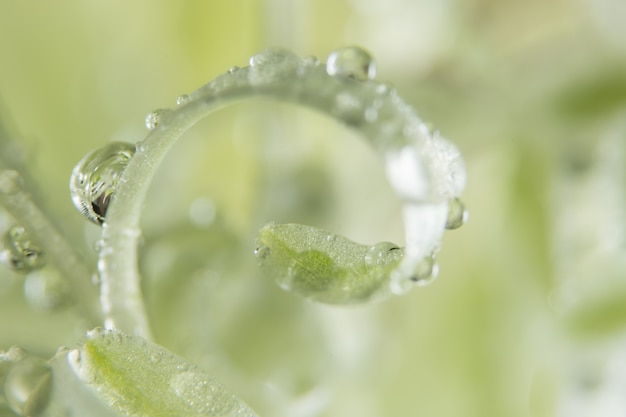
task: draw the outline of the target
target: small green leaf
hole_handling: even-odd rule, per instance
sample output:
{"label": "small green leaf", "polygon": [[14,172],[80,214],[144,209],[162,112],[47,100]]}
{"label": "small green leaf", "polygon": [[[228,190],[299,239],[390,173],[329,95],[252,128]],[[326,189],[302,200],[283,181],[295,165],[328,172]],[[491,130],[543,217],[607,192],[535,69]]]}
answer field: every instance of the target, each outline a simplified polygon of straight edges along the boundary
{"label": "small green leaf", "polygon": [[343,237],[332,234],[324,230],[308,226],[295,224],[268,224],[258,233],[256,254],[262,269],[276,280],[279,286],[284,289],[319,302],[331,304],[353,304],[382,298],[390,294],[389,287],[390,272],[397,266],[402,258],[403,250],[393,243],[383,242],[370,246],[358,244]]}
{"label": "small green leaf", "polygon": [[228,392],[217,382],[203,371],[163,348],[139,337],[126,335],[117,331],[93,330],[81,348],[72,352],[68,358],[76,374],[95,391],[96,395],[108,406],[121,415],[140,417],[218,417],[255,417],[256,415],[245,403]]}

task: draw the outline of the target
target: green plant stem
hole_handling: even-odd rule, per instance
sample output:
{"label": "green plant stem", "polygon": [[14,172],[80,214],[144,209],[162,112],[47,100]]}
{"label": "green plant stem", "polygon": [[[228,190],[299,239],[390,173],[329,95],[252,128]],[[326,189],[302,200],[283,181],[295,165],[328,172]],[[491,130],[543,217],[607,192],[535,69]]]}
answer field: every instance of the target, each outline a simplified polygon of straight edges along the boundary
{"label": "green plant stem", "polygon": [[[219,109],[248,98],[263,97],[299,104],[319,110],[359,131],[383,155],[411,146],[419,156],[419,150],[428,146],[431,137],[414,111],[387,86],[373,81],[357,81],[353,79],[329,76],[323,66],[315,62],[300,59],[286,51],[269,51],[267,62],[222,75],[189,95],[185,103],[171,110],[162,111],[160,122],[138,146],[137,152],[125,169],[108,209],[102,235],[99,268],[101,280],[101,298],[108,327],[117,328],[130,333],[149,337],[150,332],[140,291],[136,249],[139,236],[139,221],[146,194],[156,170],[170,148],[181,135],[199,120]],[[406,198],[416,203],[445,199],[441,192],[428,186],[432,182],[428,175],[438,175],[437,167],[419,166],[418,171],[427,173],[416,180],[421,181],[419,189]],[[432,249],[434,243],[430,241],[431,248],[421,248],[420,256]]]}

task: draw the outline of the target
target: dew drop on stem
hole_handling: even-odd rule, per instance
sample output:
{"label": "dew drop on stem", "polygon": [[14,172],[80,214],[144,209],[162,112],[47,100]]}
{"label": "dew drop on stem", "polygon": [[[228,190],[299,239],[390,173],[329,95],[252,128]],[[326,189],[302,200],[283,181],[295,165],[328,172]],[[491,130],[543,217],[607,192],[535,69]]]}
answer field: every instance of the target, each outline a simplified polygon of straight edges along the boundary
{"label": "dew drop on stem", "polygon": [[458,198],[452,198],[448,203],[448,214],[445,227],[450,230],[459,228],[466,223],[469,216],[468,212],[465,207],[462,201]]}
{"label": "dew drop on stem", "polygon": [[5,234],[2,241],[3,248],[0,254],[0,261],[13,270],[17,272],[27,273],[42,267],[45,263],[44,252],[32,242],[24,228],[20,226],[12,226]]}
{"label": "dew drop on stem", "polygon": [[[180,106],[185,104],[190,100],[190,96],[186,94],[184,94],[177,97],[176,101],[176,105]],[[148,122],[146,118],[146,127],[147,125],[148,129],[152,130],[148,126]]]}
{"label": "dew drop on stem", "polygon": [[361,48],[357,47],[345,47],[334,51],[327,57],[326,70],[328,75],[354,79],[360,81],[371,80],[375,78],[376,74],[376,63],[374,59],[368,52]]}
{"label": "dew drop on stem", "polygon": [[77,164],[72,173],[70,183],[70,191],[73,203],[80,212],[91,221],[99,225],[103,224],[110,201],[124,170],[135,153],[135,145],[123,142],[113,142],[101,148],[91,151]]}
{"label": "dew drop on stem", "polygon": [[417,264],[410,279],[417,285],[424,286],[429,284],[438,276],[439,268],[436,262],[434,254],[425,257]]}
{"label": "dew drop on stem", "polygon": [[145,122],[146,127],[148,130],[152,130],[156,128],[156,127],[161,121],[166,111],[166,110],[162,109],[158,109],[146,115]]}

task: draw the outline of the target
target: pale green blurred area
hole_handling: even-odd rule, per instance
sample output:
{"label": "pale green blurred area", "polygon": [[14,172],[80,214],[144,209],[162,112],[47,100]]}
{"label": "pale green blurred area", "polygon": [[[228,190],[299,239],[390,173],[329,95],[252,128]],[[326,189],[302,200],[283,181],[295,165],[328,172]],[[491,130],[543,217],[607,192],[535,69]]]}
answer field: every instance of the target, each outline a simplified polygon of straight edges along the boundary
{"label": "pale green blurred area", "polygon": [[[595,150],[608,139],[616,155],[624,155],[626,86],[626,8],[620,0],[534,1],[469,0],[235,1],[4,1],[0,2],[0,97],[3,117],[26,154],[26,163],[51,214],[94,264],[97,229],[84,223],[71,204],[67,183],[74,164],[88,151],[111,140],[140,141],[145,134],[144,118],[151,110],[173,106],[177,96],[195,89],[234,65],[245,66],[250,55],[269,46],[286,46],[301,55],[325,56],[337,46],[359,43],[378,57],[378,79],[392,82],[419,114],[459,146],[468,163],[469,181],[464,200],[471,214],[468,225],[446,234],[439,260],[442,272],[434,285],[379,304],[346,309],[315,305],[283,292],[258,274],[253,255],[255,232],[267,221],[303,223],[323,227],[365,244],[383,240],[403,242],[399,205],[385,181],[379,159],[350,131],[310,111],[259,101],[223,111],[204,121],[176,145],[156,178],[145,212],[142,266],[147,301],[157,342],[205,368],[264,416],[477,416],[555,416],[562,410],[561,392],[578,383],[581,358],[593,357],[592,363],[606,364],[626,322],[624,271],[624,170],[619,160],[603,173],[604,159],[594,160]],[[16,344],[47,357],[60,345],[75,343],[86,328],[71,309],[50,313],[35,312],[24,301],[20,276],[0,272],[0,349]],[[187,213],[198,198],[211,200],[216,216],[208,227],[195,226]],[[590,306],[568,315],[571,297],[584,305],[588,296]],[[607,248],[604,229],[618,234]],[[564,286],[574,291],[561,302]]]}

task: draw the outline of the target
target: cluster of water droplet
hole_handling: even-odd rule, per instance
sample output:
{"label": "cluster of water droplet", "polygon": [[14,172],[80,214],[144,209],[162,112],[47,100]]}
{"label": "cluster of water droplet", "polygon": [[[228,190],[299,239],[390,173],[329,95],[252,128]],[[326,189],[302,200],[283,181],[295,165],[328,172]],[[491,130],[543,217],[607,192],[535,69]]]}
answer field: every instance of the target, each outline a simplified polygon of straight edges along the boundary
{"label": "cluster of water droplet", "polygon": [[40,358],[27,354],[21,347],[13,347],[6,351],[0,351],[0,415],[11,412],[24,417],[35,417],[41,415],[47,406],[49,401],[52,385],[52,371],[47,362]]}
{"label": "cluster of water droplet", "polygon": [[[104,223],[108,207],[122,173],[135,153],[135,145],[122,142],[114,142],[89,152],[75,167],[70,178],[70,191],[73,203],[80,212],[93,222],[100,225]],[[154,125],[158,124],[158,116],[155,116]]]}
{"label": "cluster of water droplet", "polygon": [[2,239],[2,250],[0,253],[0,261],[12,270],[23,273],[27,273],[40,268],[45,264],[45,259],[43,251],[35,244],[32,241],[28,234],[22,226],[13,226],[7,230]]}

